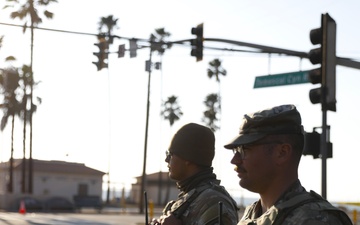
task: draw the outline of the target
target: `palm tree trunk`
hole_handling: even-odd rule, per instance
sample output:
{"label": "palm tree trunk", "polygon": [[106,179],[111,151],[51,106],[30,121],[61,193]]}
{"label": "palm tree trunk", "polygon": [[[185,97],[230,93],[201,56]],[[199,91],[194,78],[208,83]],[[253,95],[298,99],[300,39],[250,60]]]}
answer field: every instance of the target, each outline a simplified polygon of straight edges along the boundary
{"label": "palm tree trunk", "polygon": [[23,126],[23,151],[22,168],[22,172],[21,189],[22,193],[25,193],[25,179],[26,164],[25,160],[26,146],[26,129],[27,111],[27,103],[26,88],[26,84],[24,88],[24,94],[25,92],[23,103],[24,101],[24,106],[23,111],[24,115]]}
{"label": "palm tree trunk", "polygon": [[12,120],[11,137],[11,154],[9,162],[9,179],[8,188],[8,192],[11,193],[13,192],[13,161],[14,161],[13,157],[14,147],[13,149],[14,139],[14,124],[15,118],[14,120],[14,115],[12,115]]}
{"label": "palm tree trunk", "polygon": [[[32,121],[33,111],[33,99],[32,95],[33,91],[33,84],[31,84],[31,93],[30,91],[31,99],[30,114],[30,118],[29,124],[30,122],[30,126],[29,149],[29,162],[28,187],[28,193],[32,194],[33,192],[33,166],[32,151],[32,147],[33,125]],[[32,71],[32,69],[30,70]],[[32,72],[30,73],[32,74]]]}
{"label": "palm tree trunk", "polygon": [[[30,77],[31,75],[30,84],[30,114],[29,123],[30,127],[29,148],[29,181],[28,192],[31,193],[33,192],[33,168],[32,149],[32,144],[33,128],[32,124],[33,110],[33,86],[34,82],[33,69],[33,58],[34,31],[34,21],[35,20],[31,19],[31,48],[30,55],[31,53],[30,66]],[[33,1],[31,1],[31,7],[35,10]]]}

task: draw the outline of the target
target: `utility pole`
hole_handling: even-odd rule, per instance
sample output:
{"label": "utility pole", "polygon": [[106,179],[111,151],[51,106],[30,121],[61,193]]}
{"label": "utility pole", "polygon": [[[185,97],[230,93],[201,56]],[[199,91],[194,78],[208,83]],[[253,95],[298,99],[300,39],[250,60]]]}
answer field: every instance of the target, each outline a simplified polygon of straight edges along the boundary
{"label": "utility pole", "polygon": [[149,63],[149,67],[145,68],[148,69],[148,80],[147,99],[147,103],[146,120],[145,135],[144,146],[144,150],[143,169],[141,183],[141,192],[139,196],[140,197],[139,206],[139,213],[142,214],[143,214],[144,210],[143,203],[144,205],[144,195],[146,183],[146,169],[147,149],[148,130],[149,118],[150,98],[150,92],[151,74],[151,70],[152,52],[152,48],[150,47]]}

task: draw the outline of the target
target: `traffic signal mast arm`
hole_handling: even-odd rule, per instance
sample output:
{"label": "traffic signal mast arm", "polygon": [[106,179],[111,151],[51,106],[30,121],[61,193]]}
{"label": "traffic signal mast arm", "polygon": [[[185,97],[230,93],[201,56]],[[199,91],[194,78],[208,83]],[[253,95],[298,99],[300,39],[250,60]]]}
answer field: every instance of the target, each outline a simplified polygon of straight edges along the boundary
{"label": "traffic signal mast arm", "polygon": [[[217,38],[207,38],[203,37],[203,41],[209,42],[213,42],[226,43],[239,46],[251,48],[255,49],[260,51],[253,53],[267,53],[285,55],[289,56],[293,56],[301,58],[309,58],[308,52],[304,52],[268,46],[261,45],[245,42],[233,40]],[[360,62],[352,60],[348,58],[336,57],[336,65],[348,67],[356,69],[360,69]],[[167,45],[176,44],[182,45],[185,43],[193,43],[193,39],[183,39],[181,40],[164,42],[163,44]],[[148,39],[139,38],[121,37],[123,36],[112,35],[113,38],[132,40],[135,40],[139,42],[144,42],[149,43]],[[235,50],[221,48],[221,51],[227,50],[229,51],[233,51]],[[211,47],[202,46],[203,49],[209,48]],[[145,49],[145,46],[140,47]],[[252,52],[250,51],[244,51],[247,52]],[[216,48],[211,48],[214,49]]]}
{"label": "traffic signal mast arm", "polygon": [[[309,52],[304,52],[296,51],[285,49],[272,47],[268,46],[260,45],[249,43],[232,40],[223,39],[215,38],[204,38],[204,41],[210,42],[211,41],[216,42],[220,42],[232,44],[240,46],[243,46],[261,50],[262,51],[258,53],[266,53],[281,54],[291,56],[295,56],[301,58],[309,58],[308,53]],[[338,65],[352,68],[356,69],[360,69],[360,62],[349,59],[348,58],[336,57],[336,65]]]}
{"label": "traffic signal mast arm", "polygon": [[[240,46],[252,48],[260,50],[260,51],[255,53],[268,53],[284,55],[293,56],[301,58],[309,58],[308,53],[309,52],[304,52],[291,50],[287,49],[273,47],[244,42],[232,40],[216,38],[204,38],[204,41],[209,42],[215,42],[226,43],[235,45]],[[356,69],[360,69],[360,62],[352,60],[352,59],[340,57],[336,57],[336,65],[338,65]],[[182,40],[167,42],[170,44],[183,44],[187,42],[190,42],[194,39],[184,39]],[[204,50],[208,47],[204,46]],[[225,49],[221,49],[219,50],[223,50]]]}
{"label": "traffic signal mast arm", "polygon": [[215,38],[204,38],[204,40],[208,42],[209,41],[218,42],[227,43],[235,45],[247,47],[262,50],[258,53],[265,53],[282,54],[292,56],[296,56],[302,58],[308,58],[308,53],[304,52],[295,51],[286,49],[278,48],[267,46],[238,41],[225,39]]}
{"label": "traffic signal mast arm", "polygon": [[[203,40],[205,42],[213,42],[226,43],[234,45],[256,49],[261,51],[254,53],[267,53],[278,54],[282,55],[293,56],[301,58],[309,58],[308,52],[304,52],[291,50],[287,49],[273,47],[244,42],[240,41],[226,39],[216,38],[208,38],[204,37]],[[360,69],[360,62],[347,58],[340,57],[336,57],[336,65],[338,65],[356,69]],[[185,43],[190,43],[195,39],[181,39],[183,40],[171,41],[162,44],[178,44],[182,45]],[[149,42],[149,40],[147,39],[123,37],[114,35],[113,38],[126,39],[135,39],[140,42]],[[209,47],[203,46],[204,50]],[[221,50],[230,50],[228,49],[218,49]]]}

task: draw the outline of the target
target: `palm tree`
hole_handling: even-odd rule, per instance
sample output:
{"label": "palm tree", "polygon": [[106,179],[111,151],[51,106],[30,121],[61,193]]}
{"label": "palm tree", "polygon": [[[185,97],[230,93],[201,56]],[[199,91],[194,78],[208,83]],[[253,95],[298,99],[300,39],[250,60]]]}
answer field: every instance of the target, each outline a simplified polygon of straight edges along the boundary
{"label": "palm tree", "polygon": [[[170,127],[172,127],[175,122],[175,121],[179,120],[183,113],[181,110],[181,108],[178,104],[177,99],[177,97],[173,95],[173,96],[168,97],[167,102],[166,100],[163,104],[163,109],[161,113],[161,117],[162,115],[164,119],[169,121]],[[168,177],[167,181],[166,194],[165,201],[164,199],[164,204],[169,201],[170,193],[170,187],[171,181],[169,177]],[[161,191],[160,193],[159,191],[159,197],[160,195]],[[159,198],[159,202],[160,204],[160,200]],[[158,181],[161,182],[161,181],[162,180]]]}
{"label": "palm tree", "polygon": [[[216,82],[218,82],[218,93],[216,98],[217,104],[217,113],[220,114],[219,117],[221,116],[221,94],[220,79],[220,75],[225,76],[226,76],[227,72],[221,65],[221,61],[218,59],[214,59],[214,60],[209,62],[209,66],[210,66],[207,70],[207,74],[210,79],[213,77],[215,77]],[[207,101],[211,96],[215,101],[215,97],[214,94],[211,94],[207,96]],[[212,128],[215,129],[214,131],[220,128],[219,126],[216,126]],[[211,125],[214,121],[211,120],[208,121]],[[208,110],[203,113],[210,113],[209,110]],[[221,120],[217,118],[216,118],[216,120]],[[208,117],[209,119],[212,117]]]}
{"label": "palm tree", "polygon": [[98,31],[99,29],[99,34],[102,34],[103,28],[106,27],[106,33],[108,37],[108,41],[107,39],[108,44],[113,44],[113,39],[112,32],[114,28],[118,28],[117,23],[118,19],[113,18],[113,15],[109,15],[108,17],[101,17],[100,19],[99,26]]}
{"label": "palm tree", "polygon": [[19,83],[20,78],[17,70],[13,68],[9,68],[0,70],[0,82],[1,92],[4,96],[4,102],[0,106],[3,111],[3,116],[1,120],[0,130],[3,131],[8,123],[8,119],[11,118],[11,153],[9,163],[9,181],[7,185],[7,191],[11,193],[13,190],[13,169],[14,137],[14,132],[15,116],[19,114],[21,109],[21,105],[17,98]]}
{"label": "palm tree", "polygon": [[[31,34],[30,36],[31,40],[30,47],[30,72],[31,80],[34,81],[33,76],[33,58],[34,52],[33,54],[34,34],[34,29],[38,24],[42,23],[42,19],[38,13],[38,7],[42,6],[46,7],[53,2],[57,2],[57,0],[24,0],[23,3],[20,3],[19,0],[5,0],[11,4],[4,7],[5,8],[19,6],[19,8],[17,11],[13,11],[9,16],[13,19],[17,18],[21,20],[28,18],[30,23],[30,30]],[[29,148],[30,153],[29,158],[29,193],[32,193],[33,186],[32,173],[33,171],[32,164],[32,115],[33,109],[30,109],[29,122],[30,127]],[[34,106],[33,101],[33,81],[30,84],[30,107]],[[47,10],[43,11],[44,16],[48,19],[53,19],[53,13]],[[27,28],[28,28],[26,20],[23,26],[23,32],[25,33]],[[25,103],[23,107],[26,107]],[[23,110],[26,111],[26,109]]]}
{"label": "palm tree", "polygon": [[166,50],[171,48],[173,44],[165,42],[167,41],[165,40],[171,36],[171,35],[169,32],[165,31],[165,28],[157,28],[159,29],[155,29],[155,33],[151,34],[150,37],[150,43],[151,51],[154,52],[158,52],[158,53],[161,57],[165,52]]}
{"label": "palm tree", "polygon": [[220,111],[220,97],[217,95],[219,94],[209,94],[204,102],[204,103],[207,108],[207,110],[202,114],[204,114],[203,121],[204,122],[209,126],[211,130],[215,132],[215,131],[219,129],[220,127],[216,125],[216,121],[218,121],[217,115]]}
{"label": "palm tree", "polygon": [[170,126],[171,128],[175,121],[179,120],[183,113],[181,110],[181,107],[178,105],[177,98],[176,96],[171,96],[163,103],[163,107],[164,107],[161,113],[164,119],[169,121]]}
{"label": "palm tree", "polygon": [[214,76],[217,82],[220,82],[220,80],[219,76],[221,75],[226,76],[227,72],[221,65],[221,61],[218,59],[214,59],[213,61],[209,62],[210,68],[208,68],[207,73],[207,74],[210,79]]}
{"label": "palm tree", "polygon": [[[23,121],[23,145],[22,180],[22,188],[21,186],[22,193],[26,193],[26,180],[25,176],[26,170],[26,143],[25,144],[26,138],[26,129],[27,123],[31,122],[30,118],[37,110],[37,105],[32,101],[29,102],[32,104],[29,110],[26,106],[31,98],[31,93],[28,93],[29,87],[31,86],[35,89],[39,82],[34,83],[32,79],[30,66],[23,65],[21,69],[20,78],[20,86],[23,93],[21,103],[22,109],[20,113],[20,117]],[[31,170],[29,170],[29,178],[28,189],[30,193],[32,186],[32,177]],[[38,104],[41,104],[41,98],[36,97]],[[33,161],[29,160],[29,167],[32,168],[32,162]],[[32,155],[30,153],[30,159],[32,159]]]}

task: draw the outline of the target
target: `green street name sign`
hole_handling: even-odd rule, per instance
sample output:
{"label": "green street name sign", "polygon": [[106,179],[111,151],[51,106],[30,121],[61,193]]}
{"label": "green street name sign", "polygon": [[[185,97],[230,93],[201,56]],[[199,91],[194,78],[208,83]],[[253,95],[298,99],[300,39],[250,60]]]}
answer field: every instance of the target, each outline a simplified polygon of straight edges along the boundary
{"label": "green street name sign", "polygon": [[262,76],[259,76],[255,78],[254,88],[259,88],[277,86],[289,85],[298,84],[309,83],[308,74],[309,71],[297,71],[299,72],[294,72],[278,74]]}

